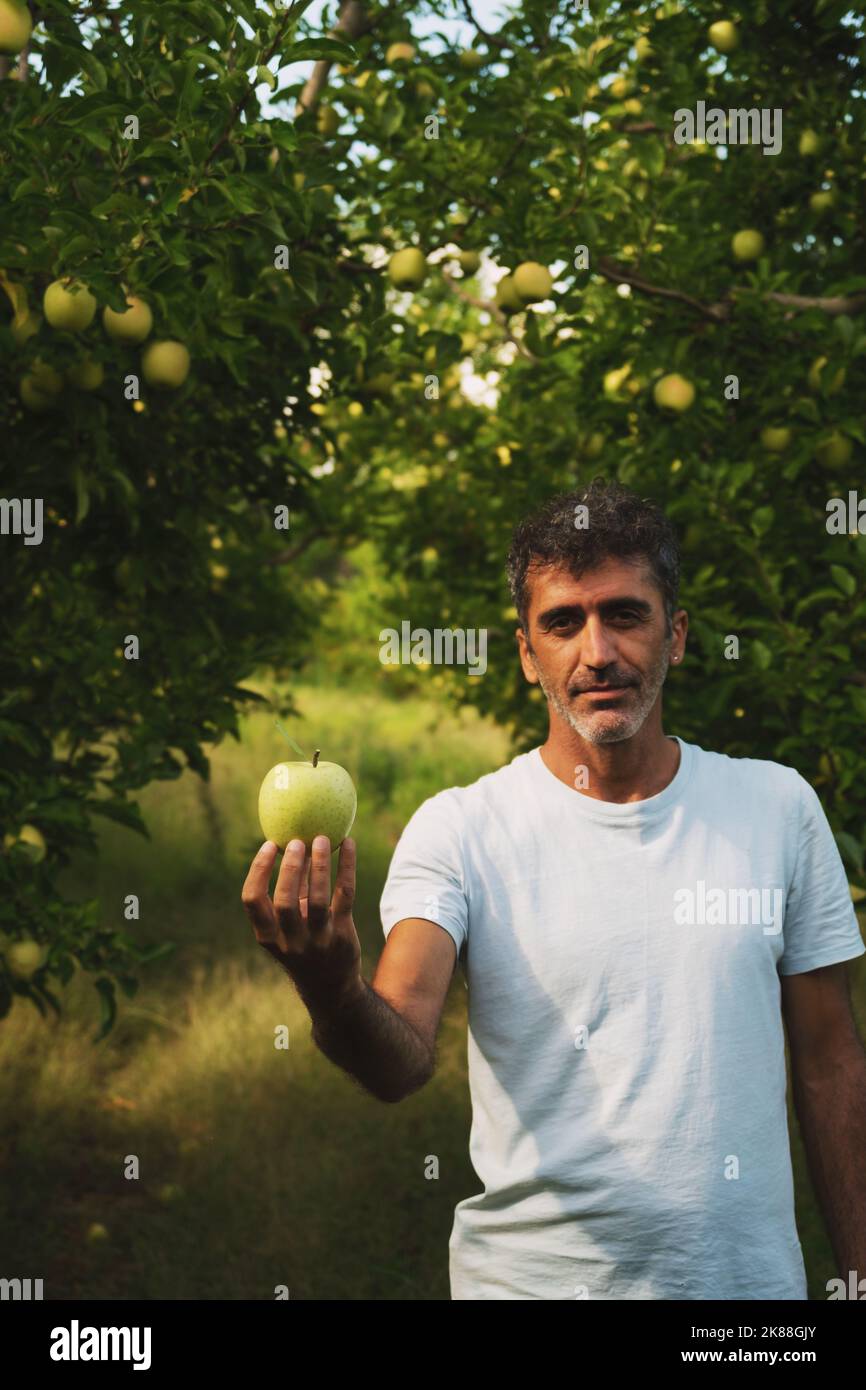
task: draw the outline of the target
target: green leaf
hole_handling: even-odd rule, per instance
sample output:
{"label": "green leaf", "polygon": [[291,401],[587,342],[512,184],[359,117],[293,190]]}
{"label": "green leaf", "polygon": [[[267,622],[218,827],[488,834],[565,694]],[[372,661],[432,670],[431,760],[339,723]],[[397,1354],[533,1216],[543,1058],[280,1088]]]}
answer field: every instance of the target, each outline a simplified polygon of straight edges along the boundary
{"label": "green leaf", "polygon": [[108,77],[104,67],[88,48],[81,47],[78,53],[80,65],[97,88],[103,90],[107,87]]}
{"label": "green leaf", "polygon": [[263,83],[267,85],[272,92],[277,84],[277,79],[272,71],[267,67],[263,65],[259,65],[256,70],[256,75],[259,83]]}
{"label": "green leaf", "polygon": [[401,127],[405,114],[405,107],[394,92],[390,91],[384,94],[384,100],[381,105],[381,123],[386,136],[391,137]]}
{"label": "green leaf", "polygon": [[333,38],[309,38],[290,45],[280,55],[281,63],[292,63],[305,59],[331,59],[346,63],[354,62],[358,56],[353,46]]}
{"label": "green leaf", "polygon": [[834,581],[843,592],[850,597],[855,594],[857,586],[854,576],[846,569],[838,565],[830,565],[830,572]]}
{"label": "green leaf", "polygon": [[105,817],[129,828],[149,839],[150,834],[142,818],[140,809],[137,803],[114,800],[89,800],[86,804],[91,812]]}
{"label": "green leaf", "polygon": [[766,670],[772,665],[773,659],[773,655],[769,648],[762,642],[758,639],[751,641],[750,645],[755,663],[760,670]]}
{"label": "green leaf", "polygon": [[106,977],[100,977],[95,980],[94,985],[100,999],[100,1027],[93,1040],[94,1044],[103,1040],[111,1030],[116,1019],[116,997],[113,981]]}

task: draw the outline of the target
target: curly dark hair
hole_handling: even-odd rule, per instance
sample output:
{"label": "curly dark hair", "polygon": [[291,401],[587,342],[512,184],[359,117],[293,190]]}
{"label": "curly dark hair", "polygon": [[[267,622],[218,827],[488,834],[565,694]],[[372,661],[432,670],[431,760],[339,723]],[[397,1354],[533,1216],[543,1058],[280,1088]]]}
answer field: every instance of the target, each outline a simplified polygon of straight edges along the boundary
{"label": "curly dark hair", "polygon": [[[672,630],[672,616],[677,605],[680,576],[680,549],[675,529],[660,507],[650,499],[642,498],[618,482],[597,477],[584,489],[555,495],[516,526],[506,560],[506,575],[522,628],[528,633],[528,572],[534,568],[550,566],[565,567],[576,578],[604,562],[608,557],[646,559],[663,597],[669,636]],[[583,503],[588,508],[589,524],[586,529],[575,528],[575,508]]]}

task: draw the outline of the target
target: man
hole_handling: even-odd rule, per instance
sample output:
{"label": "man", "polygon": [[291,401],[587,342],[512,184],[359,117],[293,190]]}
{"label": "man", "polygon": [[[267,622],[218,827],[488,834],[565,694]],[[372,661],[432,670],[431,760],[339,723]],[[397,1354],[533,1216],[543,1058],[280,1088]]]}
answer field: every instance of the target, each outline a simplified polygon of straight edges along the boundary
{"label": "man", "polygon": [[661,510],[617,485],[596,481],[583,493],[554,498],[517,528],[507,561],[523,672],[547,697],[550,729],[545,743],[469,786],[444,789],[417,808],[396,847],[380,905],[386,944],[371,987],[364,982],[351,914],[354,844],[345,841],[329,910],[329,842],[314,842],[307,905],[303,844],[289,847],[272,904],[266,895],[276,847],[264,846],[243,894],[259,940],[290,971],[314,1019],[313,1037],[323,1052],[383,1100],[395,1101],[421,1087],[434,1072],[436,1030],[457,957],[462,959],[469,990],[469,1075],[473,1112],[470,1152],[484,1191],[459,1202],[449,1247],[453,1299],[805,1299],[808,1293],[796,1227],[787,1119],[783,1018],[789,1035],[795,1105],[841,1275],[866,1271],[866,1057],[851,1014],[844,962],[864,952],[840,856],[817,796],[797,771],[771,761],[727,757],[663,733],[661,691],[670,665],[682,662],[689,619],[677,605],[679,558],[674,532]]}

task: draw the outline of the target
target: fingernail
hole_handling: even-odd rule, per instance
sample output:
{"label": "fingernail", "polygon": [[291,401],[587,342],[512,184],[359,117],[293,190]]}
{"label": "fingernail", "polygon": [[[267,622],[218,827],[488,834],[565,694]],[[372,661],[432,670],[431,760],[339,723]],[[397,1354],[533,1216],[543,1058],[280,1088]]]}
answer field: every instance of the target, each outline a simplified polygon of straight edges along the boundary
{"label": "fingernail", "polygon": [[296,838],[291,841],[288,847],[291,852],[296,856],[299,854],[303,854],[305,850],[305,846],[303,841]]}
{"label": "fingernail", "polygon": [[330,848],[328,837],[321,835],[317,835],[313,841],[313,848],[321,850]]}

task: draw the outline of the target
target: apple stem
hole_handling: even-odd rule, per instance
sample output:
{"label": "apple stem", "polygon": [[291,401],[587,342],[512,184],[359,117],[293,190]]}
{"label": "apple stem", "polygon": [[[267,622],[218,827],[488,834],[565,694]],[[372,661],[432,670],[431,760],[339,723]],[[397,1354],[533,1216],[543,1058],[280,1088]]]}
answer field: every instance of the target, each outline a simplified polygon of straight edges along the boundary
{"label": "apple stem", "polygon": [[316,749],[313,756],[312,764],[314,768],[317,766],[320,754],[320,750]]}
{"label": "apple stem", "polygon": [[298,755],[303,759],[305,755],[302,750],[294,740],[290,737],[281,724],[279,720],[275,720],[276,726],[284,738]]}

